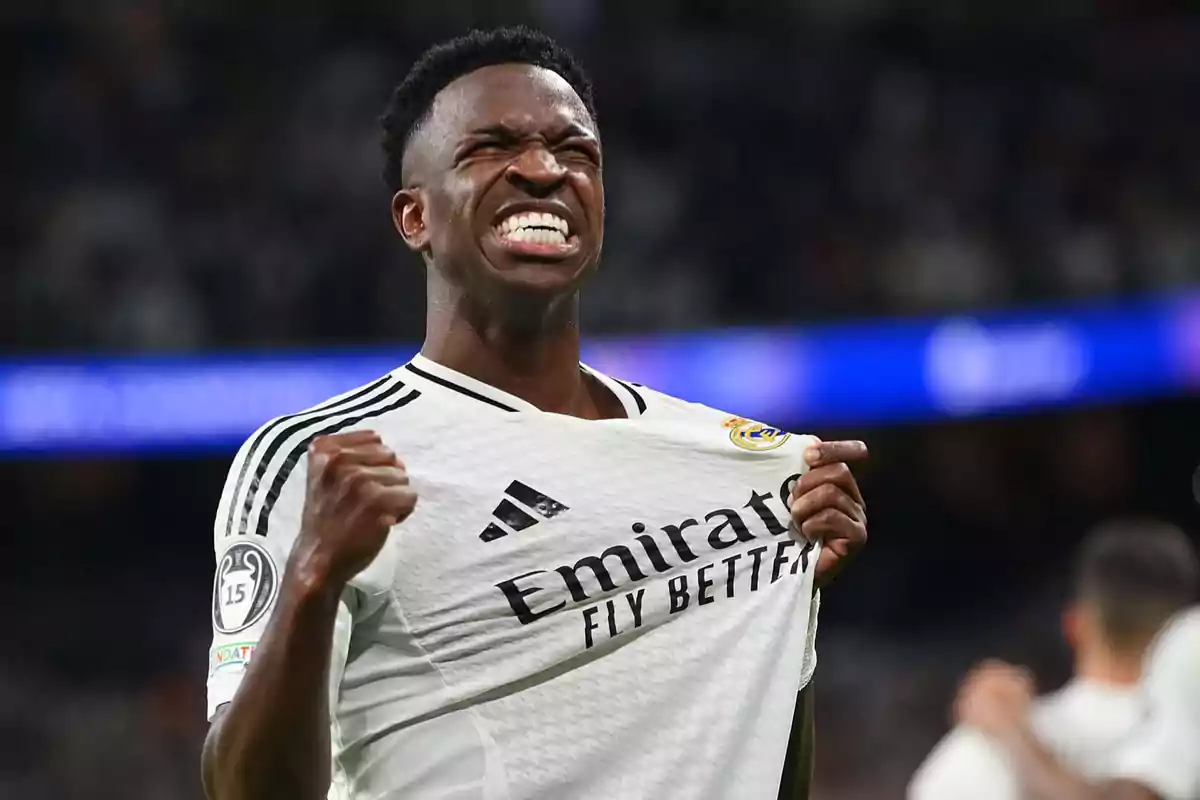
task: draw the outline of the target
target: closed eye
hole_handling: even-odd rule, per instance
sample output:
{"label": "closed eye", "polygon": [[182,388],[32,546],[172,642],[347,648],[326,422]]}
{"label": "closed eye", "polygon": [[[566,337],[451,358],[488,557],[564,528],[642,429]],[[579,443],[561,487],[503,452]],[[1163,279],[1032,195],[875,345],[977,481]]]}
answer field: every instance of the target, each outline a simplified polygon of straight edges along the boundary
{"label": "closed eye", "polygon": [[476,155],[490,154],[502,151],[505,147],[500,141],[480,141],[469,146],[461,153],[461,157],[466,157]]}
{"label": "closed eye", "polygon": [[599,163],[599,157],[597,151],[592,145],[582,142],[569,142],[562,145],[558,148],[561,152],[565,152],[583,157],[594,163]]}

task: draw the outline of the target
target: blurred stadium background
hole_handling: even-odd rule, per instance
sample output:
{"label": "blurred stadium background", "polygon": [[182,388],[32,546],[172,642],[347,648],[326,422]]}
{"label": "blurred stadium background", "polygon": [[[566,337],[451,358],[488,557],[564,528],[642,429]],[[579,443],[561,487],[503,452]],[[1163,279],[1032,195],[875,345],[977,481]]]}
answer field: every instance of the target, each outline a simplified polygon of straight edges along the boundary
{"label": "blurred stadium background", "polygon": [[973,660],[995,654],[1034,665],[1051,689],[1070,669],[1055,626],[1071,548],[1091,524],[1128,513],[1152,514],[1198,530],[1191,480],[1200,452],[1200,62],[1200,21],[1167,2],[1061,0],[1008,4],[924,0],[414,2],[291,4],[289,11],[250,11],[233,2],[6,3],[0,33],[9,121],[0,137],[0,491],[5,499],[0,661],[0,798],[197,799],[212,564],[211,521],[232,447],[258,423],[401,363],[422,336],[423,281],[389,224],[374,119],[411,58],[429,42],[476,25],[530,21],[576,47],[596,80],[607,165],[609,224],[603,272],[584,300],[590,359],[620,375],[797,430],[868,440],[874,459],[862,476],[872,512],[872,547],[825,598],[820,640],[818,800],[893,798],[942,731],[954,682]]}

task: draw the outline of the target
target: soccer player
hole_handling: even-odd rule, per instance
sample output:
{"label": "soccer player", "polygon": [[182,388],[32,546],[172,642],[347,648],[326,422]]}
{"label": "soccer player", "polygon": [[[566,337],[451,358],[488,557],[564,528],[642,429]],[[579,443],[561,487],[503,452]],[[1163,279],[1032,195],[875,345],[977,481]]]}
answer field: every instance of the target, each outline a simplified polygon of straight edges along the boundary
{"label": "soccer player", "polygon": [[208,681],[210,728],[202,761],[206,790],[213,800],[352,798],[660,798],[804,796],[809,764],[789,764],[787,752],[810,753],[813,640],[821,588],[866,541],[864,503],[847,463],[866,456],[862,442],[821,442],[670,397],[602,374],[579,363],[578,289],[599,263],[604,217],[601,147],[588,79],[570,55],[550,39],[522,28],[471,34],[427,51],[397,88],[382,121],[393,220],[404,241],[424,259],[428,298],[426,336],[420,355],[372,384],[263,426],[238,452],[219,504],[215,528],[214,638]]}
{"label": "soccer player", "polygon": [[965,685],[960,702],[962,721],[984,732],[1004,749],[1030,798],[1040,800],[1200,800],[1200,606],[1181,613],[1163,630],[1148,657],[1142,686],[1147,708],[1142,724],[1132,731],[1123,747],[1116,751],[1104,776],[1092,780],[1063,763],[1030,733],[1025,712],[1029,705],[1030,684],[1022,671],[1008,665],[994,664],[977,671]]}
{"label": "soccer player", "polygon": [[[976,685],[995,671],[1010,673],[1019,682],[1013,708],[1027,708],[1027,736],[1081,775],[1095,780],[1109,774],[1114,759],[1145,720],[1146,704],[1138,685],[1147,648],[1169,618],[1191,601],[1200,580],[1196,555],[1185,535],[1175,527],[1156,523],[1130,522],[1105,525],[1088,536],[1081,547],[1076,567],[1074,597],[1063,616],[1064,633],[1075,653],[1074,679],[1057,692],[1029,703],[1029,680],[1002,665],[985,665],[973,676]],[[1019,800],[1027,795],[1021,775],[1005,750],[977,729],[961,724],[941,741],[915,775],[908,792],[909,800]],[[976,687],[969,683],[959,704],[960,715],[973,720],[974,706],[983,701]]]}

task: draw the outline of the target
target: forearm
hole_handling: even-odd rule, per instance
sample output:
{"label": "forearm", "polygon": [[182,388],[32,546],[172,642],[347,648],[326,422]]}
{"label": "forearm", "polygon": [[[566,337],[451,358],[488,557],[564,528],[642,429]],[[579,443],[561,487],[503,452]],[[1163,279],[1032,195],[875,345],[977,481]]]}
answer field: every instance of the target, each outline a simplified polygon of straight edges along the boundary
{"label": "forearm", "polygon": [[1054,756],[1047,751],[1028,729],[1020,729],[1003,737],[1002,743],[1012,758],[1014,765],[1023,785],[1031,797],[1041,800],[1107,800],[1112,796],[1102,787],[1091,784],[1063,767]]}
{"label": "forearm", "polygon": [[205,743],[202,766],[205,789],[210,800],[320,800],[326,796],[330,782],[331,747],[328,690],[331,651],[340,593],[302,576],[290,567],[283,579],[278,604],[234,698],[214,722]]}
{"label": "forearm", "polygon": [[779,800],[807,800],[810,794],[815,758],[815,727],[813,682],[809,682],[798,694],[779,792]]}

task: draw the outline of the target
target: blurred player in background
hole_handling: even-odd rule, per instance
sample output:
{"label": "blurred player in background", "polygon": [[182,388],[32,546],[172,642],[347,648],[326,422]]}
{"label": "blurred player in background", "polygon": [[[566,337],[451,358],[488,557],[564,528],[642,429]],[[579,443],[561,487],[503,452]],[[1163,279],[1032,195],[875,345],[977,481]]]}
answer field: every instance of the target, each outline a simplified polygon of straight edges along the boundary
{"label": "blurred player in background", "polygon": [[[1200,800],[1200,609],[1183,609],[1195,599],[1200,576],[1196,553],[1181,531],[1162,525],[1113,526],[1088,543],[1082,561],[1076,609],[1068,615],[1068,632],[1077,642],[1076,680],[1046,700],[1033,700],[1033,682],[1026,671],[1000,662],[985,664],[966,678],[956,703],[960,744],[935,753],[914,779],[911,791],[912,800],[934,800],[954,796],[986,799],[1075,800],[1106,798],[1113,800]],[[1146,648],[1140,683],[1130,692],[1127,679],[1136,674],[1135,656]],[[955,785],[961,793],[945,793]]]}
{"label": "blurred player in background", "polygon": [[809,766],[790,761],[812,752],[811,693],[818,588],[866,541],[864,501],[846,463],[866,456],[862,442],[819,442],[616,380],[579,363],[578,291],[599,263],[604,215],[600,142],[588,80],[569,53],[541,34],[508,28],[461,38],[426,52],[395,92],[383,120],[393,221],[407,245],[422,256],[427,278],[427,329],[421,354],[373,384],[266,425],[239,450],[218,509],[205,785],[213,800],[314,800],[327,794],[360,798],[544,798],[548,800],[805,796]]}
{"label": "blurred player in background", "polygon": [[[1093,778],[1104,774],[1114,753],[1145,717],[1145,705],[1138,687],[1146,650],[1164,623],[1190,599],[1199,581],[1195,555],[1184,533],[1170,526],[1145,523],[1124,523],[1105,526],[1089,535],[1080,548],[1075,571],[1073,598],[1063,615],[1063,632],[1074,653],[1074,677],[1063,689],[1034,701],[1028,721],[1033,735],[1066,764]],[[1021,782],[1003,750],[977,730],[963,725],[959,724],[937,746],[915,775],[908,792],[909,800],[948,800],[970,797],[980,800],[1018,800],[1025,796]]]}

